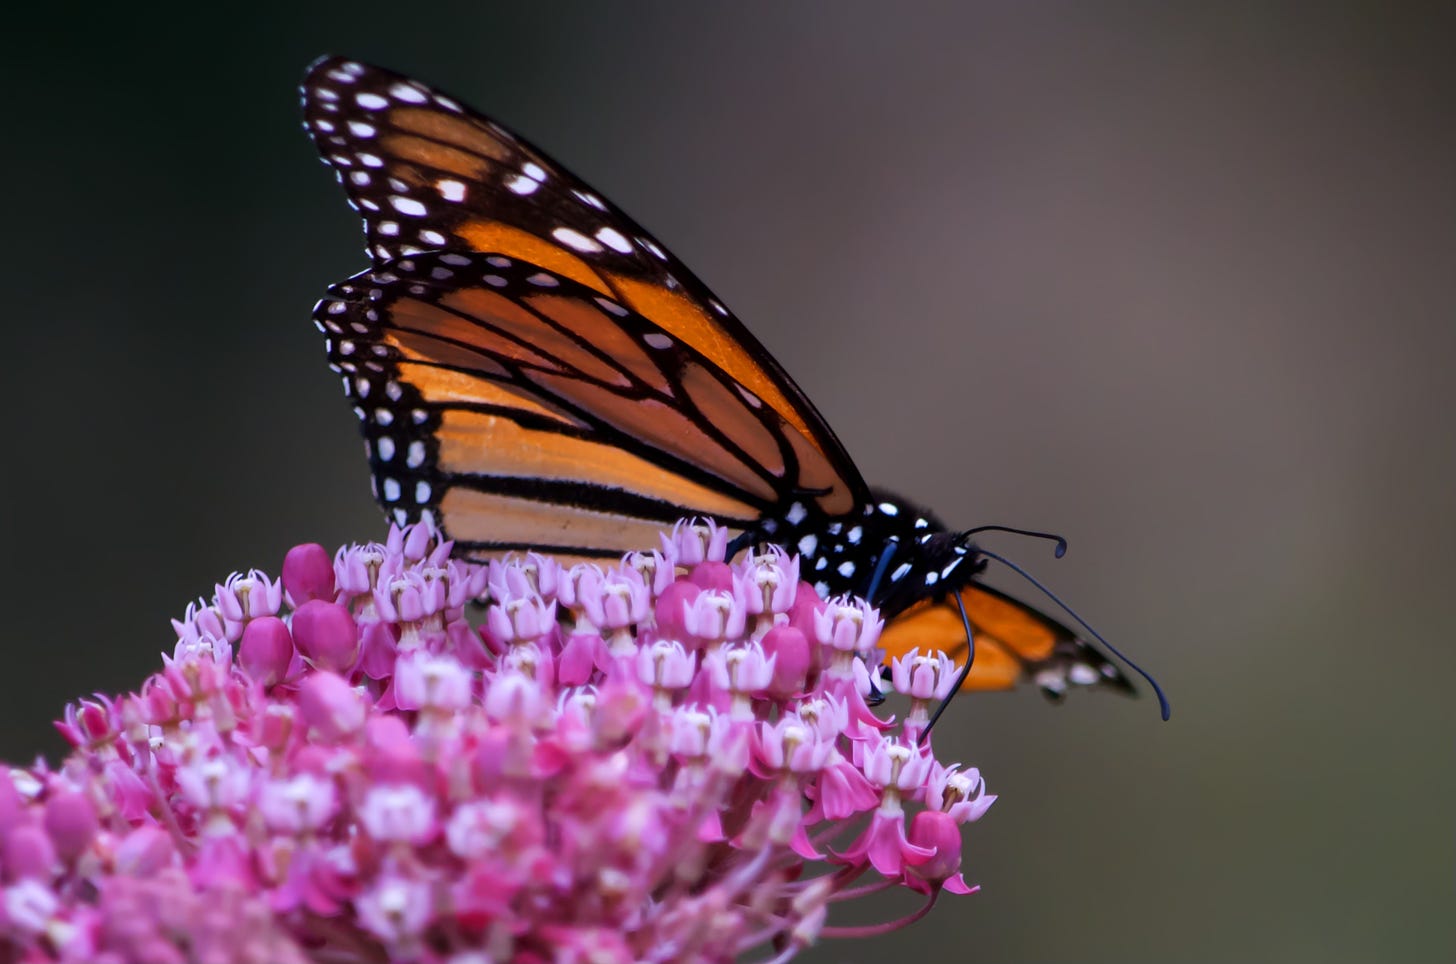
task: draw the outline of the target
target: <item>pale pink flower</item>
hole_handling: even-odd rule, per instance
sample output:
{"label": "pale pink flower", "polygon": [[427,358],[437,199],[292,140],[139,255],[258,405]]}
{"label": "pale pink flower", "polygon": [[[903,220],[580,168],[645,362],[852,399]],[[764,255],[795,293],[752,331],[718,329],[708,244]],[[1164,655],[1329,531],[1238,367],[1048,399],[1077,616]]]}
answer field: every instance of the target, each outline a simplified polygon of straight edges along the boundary
{"label": "pale pink flower", "polygon": [[[825,933],[828,907],[874,889],[899,885],[933,903],[941,893],[965,893],[960,832],[993,803],[977,770],[937,762],[924,735],[924,707],[943,696],[955,669],[944,657],[910,655],[892,669],[912,708],[901,724],[866,703],[881,623],[876,610],[848,597],[823,604],[798,577],[798,559],[775,549],[729,565],[726,528],[692,521],[617,566],[571,568],[534,552],[486,566],[449,558],[450,546],[431,525],[392,527],[386,539],[328,553],[310,544],[289,551],[278,580],[257,571],[231,577],[175,622],[176,649],[134,694],[78,700],[57,725],[74,750],[61,766],[0,770],[0,960],[252,960],[461,964],[498,960],[730,962],[752,954],[781,963]],[[466,607],[488,594],[482,641]],[[918,912],[855,932],[893,930]]]}

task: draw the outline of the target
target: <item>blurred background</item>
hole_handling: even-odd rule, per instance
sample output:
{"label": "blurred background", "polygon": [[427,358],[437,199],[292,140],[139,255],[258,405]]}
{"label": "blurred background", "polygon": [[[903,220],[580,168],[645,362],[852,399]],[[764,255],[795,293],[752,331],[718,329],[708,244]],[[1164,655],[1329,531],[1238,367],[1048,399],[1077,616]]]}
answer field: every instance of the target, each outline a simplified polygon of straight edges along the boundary
{"label": "blurred background", "polygon": [[382,534],[354,424],[308,316],[323,287],[365,266],[356,220],[301,131],[294,84],[315,55],[342,52],[420,76],[518,128],[643,222],[729,302],[818,403],[871,480],[913,495],[956,524],[1003,523],[1062,531],[1073,548],[1059,563],[1038,543],[997,541],[1160,677],[1174,703],[1173,721],[1160,724],[1154,703],[1084,695],[1052,708],[1031,692],[963,700],[937,734],[941,752],[979,765],[1001,802],[968,833],[967,876],[985,887],[890,939],[822,944],[811,961],[951,958],[1004,962],[1441,961],[1456,958],[1451,579],[1455,576],[1456,144],[1450,48],[1456,17],[1379,4],[1041,4],[1021,6],[371,4],[240,6],[237,13],[24,13],[3,43],[5,372],[5,672],[0,677],[0,752],[14,762],[62,747],[48,725],[70,698],[135,687],[174,641],[167,620],[236,568],[277,569],[290,544],[367,539]]}

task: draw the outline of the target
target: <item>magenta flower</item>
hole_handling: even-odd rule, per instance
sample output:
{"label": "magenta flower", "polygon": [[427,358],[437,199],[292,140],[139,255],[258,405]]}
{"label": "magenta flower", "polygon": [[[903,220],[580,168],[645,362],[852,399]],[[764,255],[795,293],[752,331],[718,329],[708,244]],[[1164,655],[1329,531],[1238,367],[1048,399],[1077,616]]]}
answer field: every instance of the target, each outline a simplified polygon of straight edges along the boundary
{"label": "magenta flower", "polygon": [[922,655],[917,648],[891,661],[891,678],[894,690],[910,697],[911,704],[904,723],[907,732],[917,736],[928,724],[933,704],[947,699],[957,684],[956,663],[943,653],[933,652]]}
{"label": "magenta flower", "polygon": [[[798,560],[776,549],[733,564],[724,561],[728,530],[701,522],[679,523],[658,550],[630,554],[619,566],[563,566],[535,552],[482,566],[457,560],[428,525],[392,529],[386,540],[328,553],[311,544],[289,551],[278,580],[256,571],[230,577],[173,623],[178,643],[160,670],[131,694],[78,700],[56,725],[74,749],[58,767],[39,763],[0,774],[0,960],[425,962],[598,960],[729,963],[751,953],[777,964],[823,936],[885,932],[916,919],[945,892],[964,893],[961,832],[994,802],[976,769],[940,763],[922,734],[928,704],[944,695],[955,669],[944,657],[909,655],[892,670],[912,709],[898,725],[863,699],[878,662],[879,614],[857,599],[818,600],[798,576]],[[924,896],[925,907],[904,918],[871,925],[834,924],[855,895],[897,885]]]}
{"label": "magenta flower", "polygon": [[714,520],[692,519],[677,522],[670,533],[662,536],[662,554],[677,565],[692,567],[704,562],[720,562],[724,561],[729,534],[728,530],[720,526]]}

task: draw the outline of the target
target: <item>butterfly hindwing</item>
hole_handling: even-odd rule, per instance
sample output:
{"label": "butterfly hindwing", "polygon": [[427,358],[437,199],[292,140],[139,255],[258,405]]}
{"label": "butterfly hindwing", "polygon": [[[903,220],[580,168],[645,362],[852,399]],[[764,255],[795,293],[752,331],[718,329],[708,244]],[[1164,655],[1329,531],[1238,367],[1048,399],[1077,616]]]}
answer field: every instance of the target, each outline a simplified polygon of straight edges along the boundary
{"label": "butterfly hindwing", "polygon": [[[1059,698],[1073,686],[1100,686],[1131,693],[1135,688],[1111,661],[1071,629],[1027,605],[980,582],[972,581],[958,591],[975,639],[974,662],[962,688],[973,690],[1007,689],[1025,681],[1036,684],[1050,697]],[[967,647],[963,620],[955,596],[921,599],[887,624],[879,642],[892,659],[914,649],[944,651],[958,661],[966,659]]]}
{"label": "butterfly hindwing", "polygon": [[642,316],[578,282],[506,256],[434,252],[399,258],[333,287],[314,313],[368,438],[378,497],[398,519],[409,520],[430,511],[465,551],[478,552],[529,547],[612,554],[651,543],[656,530],[690,512],[744,527],[787,498],[806,498],[836,478],[817,447],[705,356]]}

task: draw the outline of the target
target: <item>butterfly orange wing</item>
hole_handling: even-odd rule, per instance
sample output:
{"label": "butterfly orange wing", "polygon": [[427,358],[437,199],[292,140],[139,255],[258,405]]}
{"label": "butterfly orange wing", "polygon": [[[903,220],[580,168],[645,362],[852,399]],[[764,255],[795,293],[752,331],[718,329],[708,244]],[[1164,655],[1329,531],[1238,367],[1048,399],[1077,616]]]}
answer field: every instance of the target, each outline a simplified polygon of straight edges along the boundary
{"label": "butterfly orange wing", "polygon": [[[961,688],[971,690],[1009,689],[1022,682],[1033,682],[1049,695],[1058,698],[1070,687],[1099,685],[1133,693],[1134,687],[1101,652],[1080,638],[1076,632],[1032,608],[984,584],[971,582],[958,593],[974,635],[975,649],[972,667]],[[968,649],[961,611],[954,595],[918,601],[886,625],[879,642],[891,659],[902,656],[913,649],[942,651],[963,663]]]}
{"label": "butterfly orange wing", "polygon": [[[336,288],[315,313],[363,422],[381,498],[402,519],[432,510],[452,537],[491,548],[521,544],[612,552],[643,545],[650,529],[687,513],[702,513],[744,526],[772,506],[806,498],[827,515],[843,514],[863,502],[867,489],[834,433],[776,361],[706,287],[638,225],[547,156],[489,119],[415,80],[338,57],[313,64],[303,84],[305,125],[362,219],[375,271]],[[419,452],[420,465],[383,464],[382,454]]]}

